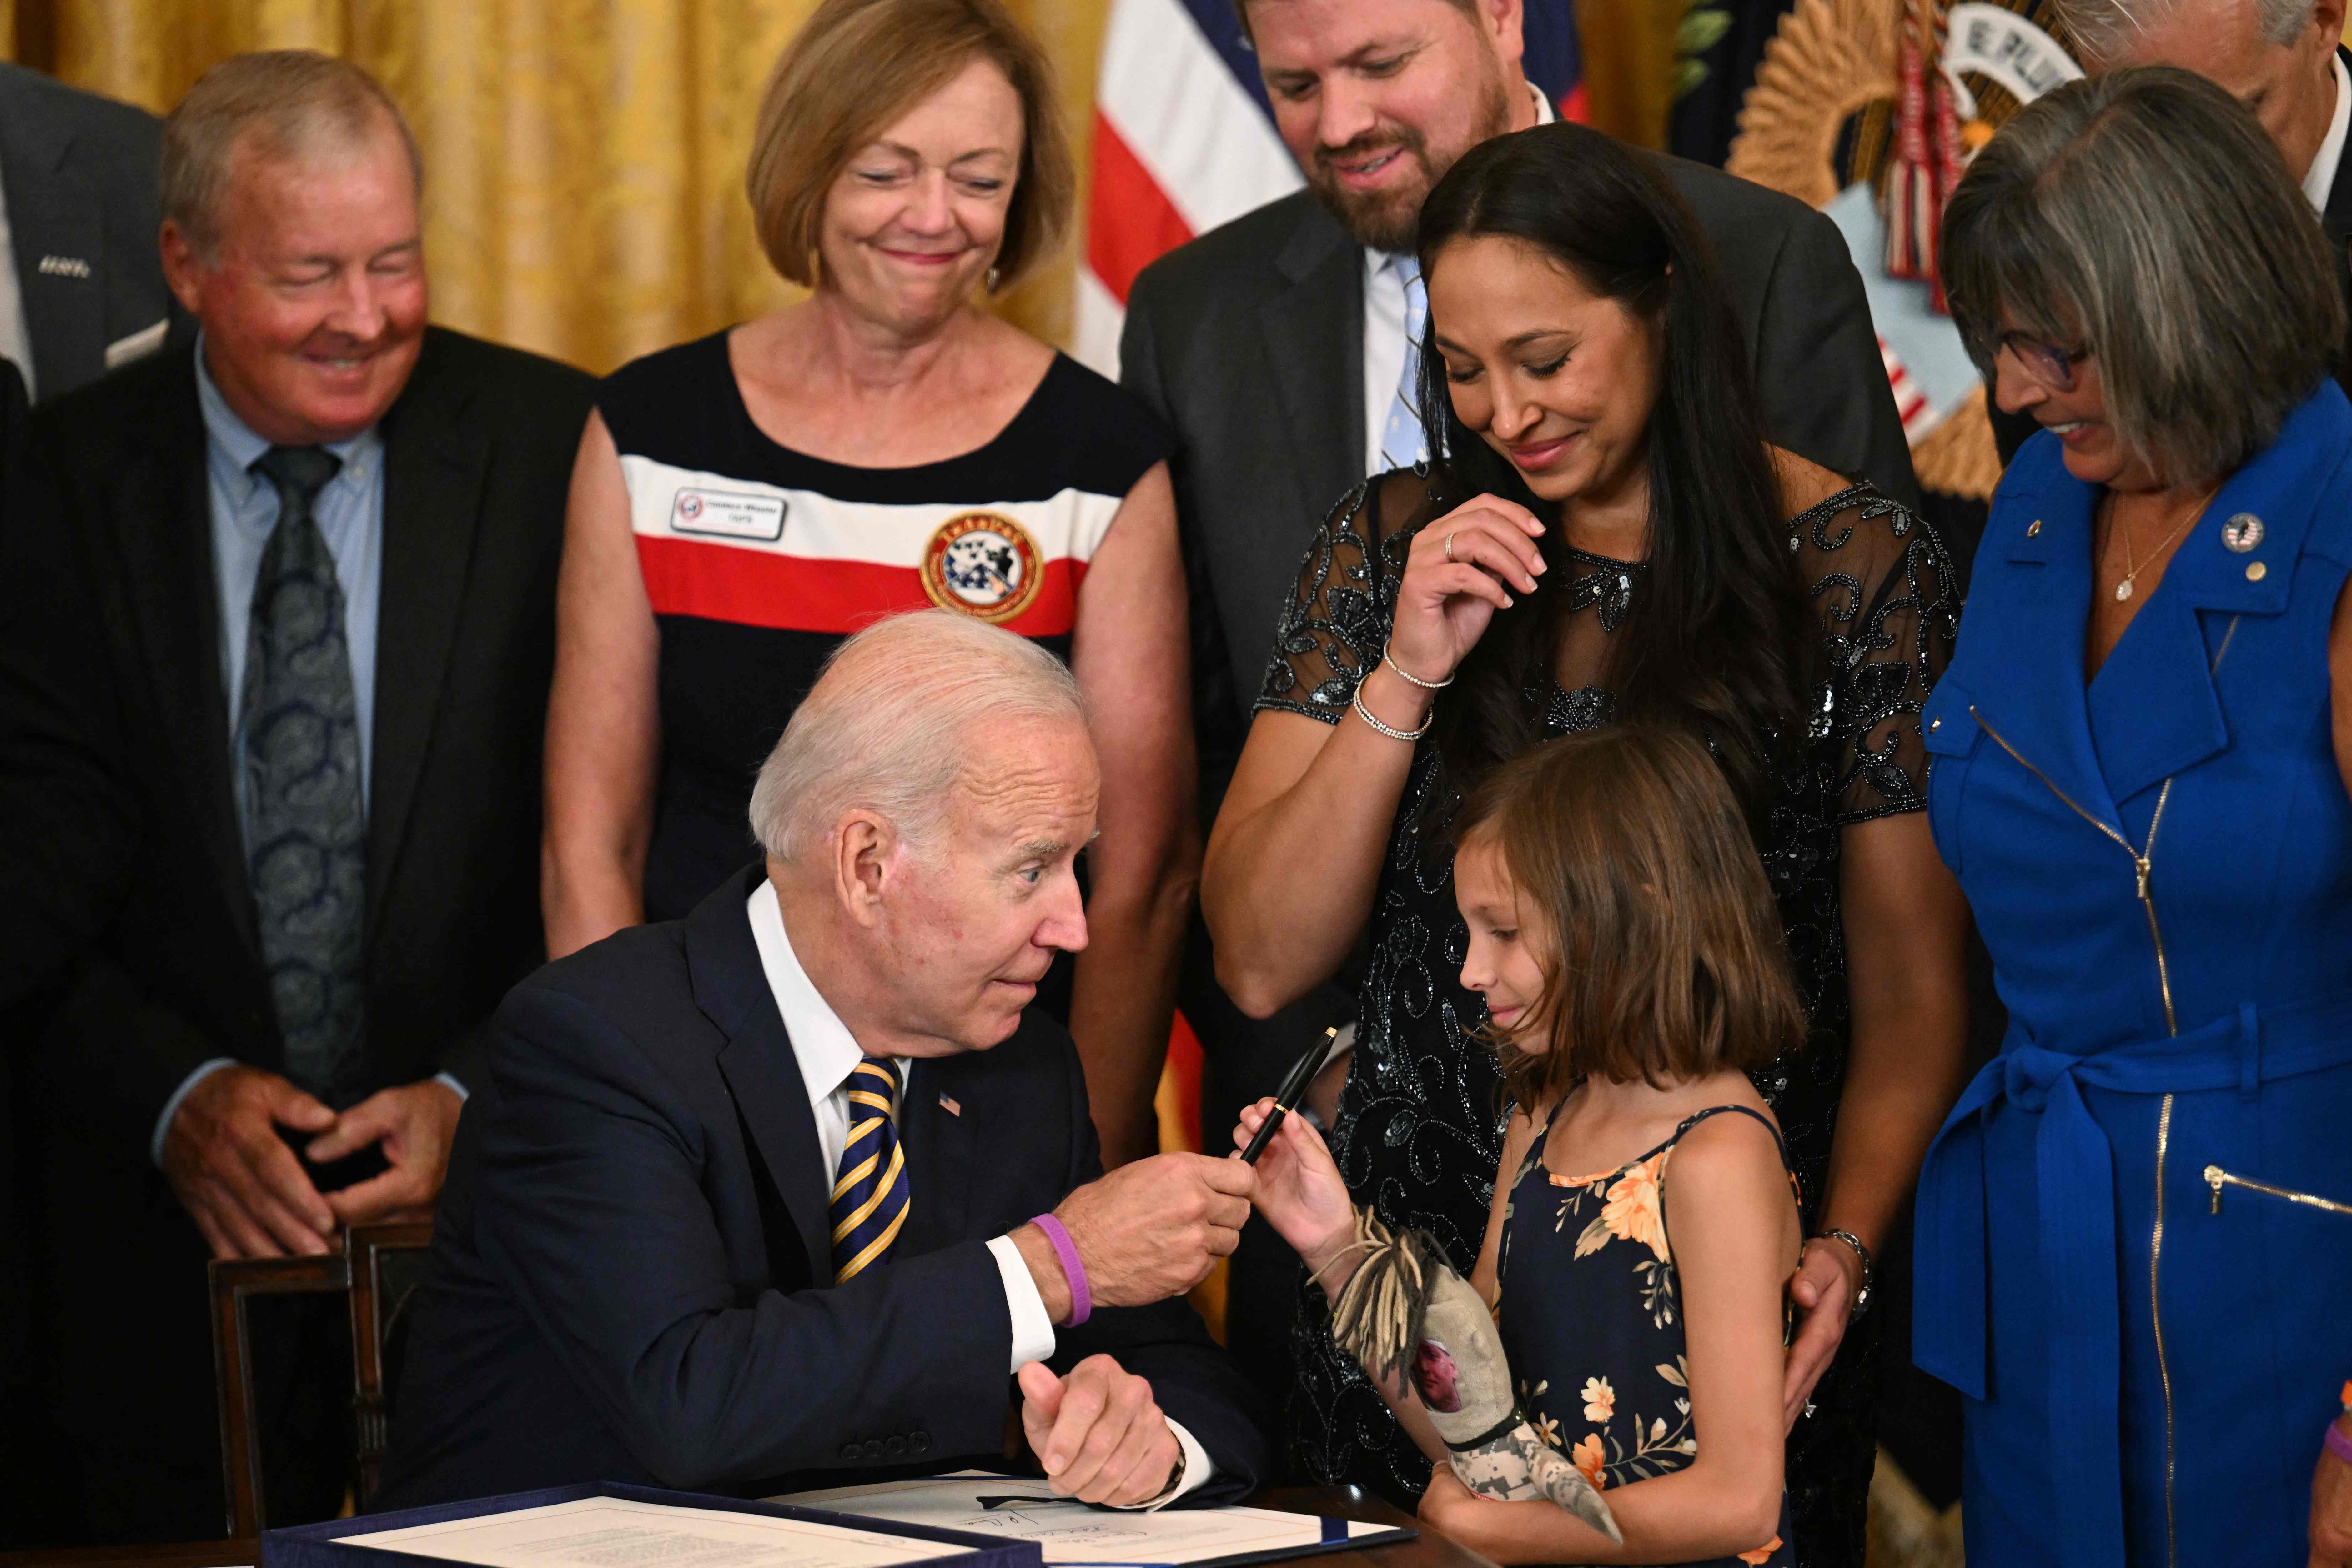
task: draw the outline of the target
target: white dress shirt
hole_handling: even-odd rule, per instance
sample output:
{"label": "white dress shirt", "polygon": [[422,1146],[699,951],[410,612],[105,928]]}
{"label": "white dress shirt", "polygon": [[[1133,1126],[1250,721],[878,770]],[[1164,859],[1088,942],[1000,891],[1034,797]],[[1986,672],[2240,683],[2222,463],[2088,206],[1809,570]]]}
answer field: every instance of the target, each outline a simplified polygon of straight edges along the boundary
{"label": "white dress shirt", "polygon": [[[1364,473],[1368,478],[1387,469],[1381,450],[1384,428],[1400,385],[1406,360],[1405,332],[1406,308],[1405,285],[1388,253],[1366,246],[1362,254],[1365,270],[1363,321]],[[1529,83],[1538,125],[1553,123],[1558,117],[1545,94]],[[2339,132],[2335,141],[2339,149],[2343,139]],[[2339,96],[2339,118],[2345,106]]]}
{"label": "white dress shirt", "polygon": [[2324,212],[2341,162],[2348,128],[2352,126],[2352,74],[2347,74],[2341,53],[2330,57],[2336,91],[2331,125],[2304,178],[2303,189],[2315,208]]}
{"label": "white dress shirt", "polygon": [[[747,911],[755,946],[803,1080],[828,1177],[838,1169],[851,1124],[848,1079],[866,1053],[808,977],[790,944],[774,885],[763,879],[749,896]],[[1000,1273],[1013,1330],[1009,1372],[1051,1356],[1057,1345],[1054,1327],[1025,1261],[1008,1234],[986,1243]],[[1200,1445],[1180,1423],[1167,1422],[1184,1456],[1181,1485],[1142,1507],[1158,1508],[1196,1489],[1213,1475],[1213,1466]],[[908,1103],[919,1062],[904,1059],[895,1063],[901,1081],[900,1107]]]}
{"label": "white dress shirt", "polygon": [[18,366],[29,401],[37,401],[38,394],[28,324],[25,316],[20,282],[16,271],[12,233],[8,221],[5,189],[0,189],[0,355]]}

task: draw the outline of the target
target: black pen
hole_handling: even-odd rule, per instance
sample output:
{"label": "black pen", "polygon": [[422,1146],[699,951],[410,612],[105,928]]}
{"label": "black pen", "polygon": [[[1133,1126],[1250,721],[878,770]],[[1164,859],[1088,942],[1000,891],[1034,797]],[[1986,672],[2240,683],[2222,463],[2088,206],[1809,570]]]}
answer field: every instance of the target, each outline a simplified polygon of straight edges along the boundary
{"label": "black pen", "polygon": [[1324,1063],[1339,1030],[1334,1025],[1297,1062],[1276,1094],[1274,1108],[1239,1156],[1246,1163],[1254,1165],[1280,1125],[1285,1115],[1291,1112]]}

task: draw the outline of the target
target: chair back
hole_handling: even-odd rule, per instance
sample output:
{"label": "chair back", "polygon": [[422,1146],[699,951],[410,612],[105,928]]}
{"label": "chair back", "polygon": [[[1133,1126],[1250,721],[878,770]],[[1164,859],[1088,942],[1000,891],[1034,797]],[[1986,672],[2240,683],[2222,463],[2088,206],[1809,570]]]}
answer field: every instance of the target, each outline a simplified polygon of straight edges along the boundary
{"label": "chair back", "polygon": [[229,1536],[249,1539],[268,1528],[248,1310],[257,1296],[338,1293],[347,1298],[352,1335],[354,1500],[363,1511],[376,1489],[389,1434],[387,1343],[396,1343],[406,1304],[421,1279],[433,1229],[429,1223],[358,1227],[344,1231],[342,1250],[315,1257],[211,1261],[208,1270],[213,1311],[216,1385]]}

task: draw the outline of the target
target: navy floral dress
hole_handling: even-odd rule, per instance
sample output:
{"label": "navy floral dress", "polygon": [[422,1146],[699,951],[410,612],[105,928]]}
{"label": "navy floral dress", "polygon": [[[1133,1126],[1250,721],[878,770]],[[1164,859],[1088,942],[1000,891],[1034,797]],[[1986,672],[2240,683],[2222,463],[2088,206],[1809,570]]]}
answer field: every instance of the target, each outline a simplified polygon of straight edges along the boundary
{"label": "navy floral dress", "polygon": [[[1769,1121],[1744,1106],[1724,1104],[1685,1119],[1666,1142],[1612,1172],[1572,1179],[1552,1173],[1542,1162],[1552,1118],[1547,1118],[1513,1180],[1497,1269],[1497,1327],[1517,1381],[1521,1411],[1545,1442],[1566,1454],[1595,1486],[1604,1490],[1681,1470],[1696,1461],[1698,1450],[1691,1413],[1678,1276],[1664,1216],[1664,1190],[1673,1151],[1691,1127],[1724,1111],[1750,1115],[1773,1131],[1786,1166],[1787,1150]],[[1775,1536],[1736,1556],[1709,1561],[1725,1568],[1787,1568],[1794,1560],[1786,1493]]]}
{"label": "navy floral dress", "polygon": [[[1807,1231],[1816,1227],[1851,1036],[1844,943],[1840,906],[1841,831],[1849,824],[1925,809],[1927,763],[1918,713],[1952,653],[1960,604],[1951,561],[1929,525],[1866,485],[1855,485],[1788,520],[1784,538],[1816,612],[1824,674],[1811,706],[1808,760],[1778,785],[1759,852],[1777,901],[1810,1040],[1750,1076],[1781,1124]],[[1439,831],[1459,800],[1428,801],[1443,779],[1435,745],[1421,742],[1376,885],[1354,1058],[1329,1142],[1352,1196],[1391,1227],[1428,1231],[1466,1278],[1484,1239],[1506,1117],[1494,1051],[1471,1034],[1484,1019],[1484,1001],[1458,983],[1468,938],[1452,889],[1452,851]],[[1309,546],[1256,706],[1337,723],[1387,643],[1409,547],[1417,529],[1461,504],[1432,474],[1402,469],[1372,478],[1340,502]],[[1290,1418],[1295,1464],[1318,1484],[1359,1483],[1410,1509],[1426,1486],[1431,1468],[1358,1366],[1331,1343],[1321,1291],[1307,1284],[1298,1298]],[[1868,1486],[1874,1461],[1875,1314],[1853,1326],[1789,1443],[1788,1483],[1805,1568],[1862,1568]],[[1548,739],[1612,722],[1615,699],[1603,682],[1611,636],[1643,610],[1647,566],[1562,549],[1541,591],[1560,597],[1562,653],[1552,684],[1523,694]]]}

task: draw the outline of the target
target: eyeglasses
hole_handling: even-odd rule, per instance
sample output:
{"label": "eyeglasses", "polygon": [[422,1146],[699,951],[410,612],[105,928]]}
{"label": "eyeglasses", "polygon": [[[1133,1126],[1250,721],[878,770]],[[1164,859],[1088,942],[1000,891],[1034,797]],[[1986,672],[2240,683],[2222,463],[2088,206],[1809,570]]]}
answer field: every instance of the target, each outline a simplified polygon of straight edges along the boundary
{"label": "eyeglasses", "polygon": [[2074,367],[2091,356],[2089,349],[2068,350],[2017,331],[2000,333],[1992,342],[1992,351],[1986,359],[1988,379],[1991,379],[1991,365],[2002,350],[2010,353],[2027,375],[2051,391],[2064,393],[2075,390]]}

